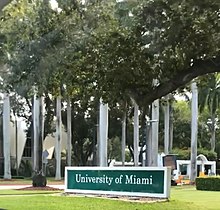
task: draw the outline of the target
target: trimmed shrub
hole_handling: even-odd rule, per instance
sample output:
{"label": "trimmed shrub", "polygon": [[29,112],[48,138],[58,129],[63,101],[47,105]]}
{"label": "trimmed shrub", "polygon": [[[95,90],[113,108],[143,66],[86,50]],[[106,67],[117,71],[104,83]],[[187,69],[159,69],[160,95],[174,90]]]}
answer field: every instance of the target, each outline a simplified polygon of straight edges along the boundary
{"label": "trimmed shrub", "polygon": [[215,176],[217,177],[197,177],[196,180],[196,189],[198,190],[215,191],[220,191],[220,176]]}
{"label": "trimmed shrub", "polygon": [[44,177],[40,171],[39,173],[33,176],[32,181],[33,181],[32,184],[33,187],[46,187],[47,181],[45,175]]}

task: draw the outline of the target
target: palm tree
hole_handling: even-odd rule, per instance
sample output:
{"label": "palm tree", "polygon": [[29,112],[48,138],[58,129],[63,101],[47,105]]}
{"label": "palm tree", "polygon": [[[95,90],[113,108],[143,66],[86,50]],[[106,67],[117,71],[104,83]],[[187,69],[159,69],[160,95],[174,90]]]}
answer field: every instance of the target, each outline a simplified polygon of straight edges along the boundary
{"label": "palm tree", "polygon": [[207,125],[209,130],[211,134],[210,144],[211,146],[211,150],[214,151],[215,149],[216,140],[215,135],[216,129],[217,109],[219,108],[220,88],[220,74],[216,73],[212,74],[207,75],[201,79],[199,86],[199,104],[200,104],[199,108],[200,112],[204,111],[205,107],[208,110],[209,114],[209,118],[207,122]]}

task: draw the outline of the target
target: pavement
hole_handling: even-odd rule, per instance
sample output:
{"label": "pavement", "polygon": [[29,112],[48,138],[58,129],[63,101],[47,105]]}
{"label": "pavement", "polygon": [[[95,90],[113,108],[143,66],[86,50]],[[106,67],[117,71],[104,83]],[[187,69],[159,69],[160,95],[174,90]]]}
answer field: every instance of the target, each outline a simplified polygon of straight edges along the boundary
{"label": "pavement", "polygon": [[[33,185],[0,185],[0,190],[13,189],[21,189],[26,187],[30,187]],[[47,186],[60,189],[63,190],[64,190],[65,186],[63,185],[47,185]]]}

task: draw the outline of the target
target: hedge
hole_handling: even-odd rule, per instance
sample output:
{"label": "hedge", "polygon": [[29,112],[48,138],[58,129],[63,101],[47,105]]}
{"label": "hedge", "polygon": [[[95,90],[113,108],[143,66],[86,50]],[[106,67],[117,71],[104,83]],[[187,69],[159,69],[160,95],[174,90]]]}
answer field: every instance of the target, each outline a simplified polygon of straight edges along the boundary
{"label": "hedge", "polygon": [[217,177],[211,176],[213,177],[197,177],[196,180],[196,189],[198,190],[215,191],[220,191],[220,176],[215,176]]}

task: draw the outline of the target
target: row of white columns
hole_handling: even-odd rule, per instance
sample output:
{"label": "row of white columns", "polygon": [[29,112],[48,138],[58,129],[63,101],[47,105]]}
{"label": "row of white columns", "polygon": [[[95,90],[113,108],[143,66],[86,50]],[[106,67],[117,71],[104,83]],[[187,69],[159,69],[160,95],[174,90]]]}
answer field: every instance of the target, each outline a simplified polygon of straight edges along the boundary
{"label": "row of white columns", "polygon": [[[105,168],[108,164],[107,161],[107,149],[108,127],[108,104],[104,104],[102,100],[100,100],[99,130],[98,146],[99,152],[99,165]],[[4,119],[3,117],[4,155],[4,179],[11,179],[10,164],[10,136],[9,138],[10,108],[9,95],[4,93],[4,100],[3,111]],[[198,96],[197,88],[195,82],[192,85],[192,135],[192,143],[191,147],[192,151],[191,162],[192,162],[191,167],[191,177],[195,177],[196,172],[195,168],[196,162],[195,164],[196,159],[195,155],[197,150],[197,124],[198,112],[197,108],[198,104]],[[150,166],[158,166],[158,136],[159,114],[159,100],[155,100],[152,105],[152,119],[155,119],[155,121],[152,125],[152,139],[150,147],[152,148],[147,151],[151,151]],[[57,112],[56,143],[55,147],[56,155],[56,179],[61,179],[60,163],[61,157],[60,145],[61,143],[61,98],[57,96]],[[138,110],[138,106],[135,102],[134,105],[134,165],[138,167],[138,159],[139,153],[138,149],[139,143],[139,125]],[[34,115],[34,119],[35,123],[34,127],[35,133],[34,135],[36,140],[39,130],[39,107],[38,103],[39,101],[35,96]],[[122,139],[122,147],[124,151],[125,145],[126,114],[123,120]],[[34,167],[36,167],[36,160],[38,156],[37,152],[38,150],[36,148],[34,155]],[[71,153],[70,148],[67,153],[69,154],[68,161],[71,165]],[[169,152],[168,151],[168,140],[166,140],[165,147],[165,153]],[[37,148],[39,144],[34,140],[34,147]],[[169,125],[165,124],[165,131],[168,131]],[[67,112],[71,112],[71,108],[69,107]],[[166,132],[165,139],[168,139],[167,134]],[[126,156],[122,151],[122,157]],[[68,135],[71,140],[70,132]],[[71,124],[68,123],[68,126],[71,127]],[[67,120],[71,122],[71,119]],[[123,157],[123,162],[125,161]]]}
{"label": "row of white columns", "polygon": [[[102,100],[100,100],[100,104],[99,125],[99,135],[98,142],[99,160],[99,164],[101,167],[105,167],[108,165],[107,162],[107,150],[108,128],[108,104],[104,104]],[[150,166],[157,166],[158,164],[158,137],[159,115],[159,100],[157,100],[153,103],[152,114],[152,118],[157,120],[153,123],[152,124],[152,138],[151,145],[147,146],[151,148],[147,150],[152,152],[150,154],[151,157],[149,162]],[[139,108],[136,102],[133,101],[134,107],[134,128],[133,143],[134,151],[133,149],[134,161],[134,166],[138,166],[139,162]],[[126,118],[126,114],[125,114],[122,121],[122,164],[124,164],[125,160],[125,148],[126,144],[125,142]]]}
{"label": "row of white columns", "polygon": [[[192,97],[191,114],[192,118],[191,133],[191,180],[195,180],[196,174],[196,165],[197,147],[198,113],[198,92],[197,87],[194,81],[191,86],[192,92]],[[151,123],[152,132],[151,141],[148,141],[148,153],[151,152],[148,155],[148,166],[158,166],[158,144],[159,112],[159,100],[155,100],[152,105],[152,118],[154,122]],[[108,113],[108,106],[101,101],[100,102],[100,122],[99,126],[100,138],[100,145],[99,149],[100,159],[100,166],[107,166],[107,147]],[[133,140],[134,150],[134,165],[138,167],[138,163],[139,151],[138,152],[139,145],[139,123],[138,110],[138,106],[134,101],[134,136]],[[165,106],[165,124],[164,131],[165,129],[164,144],[164,153],[169,155],[169,129],[170,125],[169,122],[170,114],[168,97]],[[124,163],[124,158],[125,140],[126,118],[125,116],[122,121],[122,163]]]}

